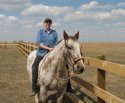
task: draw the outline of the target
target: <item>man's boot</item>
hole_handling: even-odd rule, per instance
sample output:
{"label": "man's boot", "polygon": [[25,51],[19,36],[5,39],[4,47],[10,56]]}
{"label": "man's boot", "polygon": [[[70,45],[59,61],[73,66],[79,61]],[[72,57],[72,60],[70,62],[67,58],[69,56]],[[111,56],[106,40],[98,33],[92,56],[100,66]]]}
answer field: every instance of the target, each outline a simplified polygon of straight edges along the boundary
{"label": "man's boot", "polygon": [[67,87],[66,92],[75,93],[76,93],[76,90],[72,89],[70,81],[70,80],[69,78],[67,85]]}

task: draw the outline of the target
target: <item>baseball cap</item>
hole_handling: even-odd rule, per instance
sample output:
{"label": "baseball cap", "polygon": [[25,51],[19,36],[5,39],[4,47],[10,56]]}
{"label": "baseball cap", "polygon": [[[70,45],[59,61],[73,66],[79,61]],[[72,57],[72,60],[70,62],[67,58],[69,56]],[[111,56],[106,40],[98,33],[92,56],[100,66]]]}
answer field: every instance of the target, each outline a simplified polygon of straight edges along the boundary
{"label": "baseball cap", "polygon": [[45,22],[43,23],[48,22],[52,23],[52,20],[49,18],[47,18],[43,21]]}

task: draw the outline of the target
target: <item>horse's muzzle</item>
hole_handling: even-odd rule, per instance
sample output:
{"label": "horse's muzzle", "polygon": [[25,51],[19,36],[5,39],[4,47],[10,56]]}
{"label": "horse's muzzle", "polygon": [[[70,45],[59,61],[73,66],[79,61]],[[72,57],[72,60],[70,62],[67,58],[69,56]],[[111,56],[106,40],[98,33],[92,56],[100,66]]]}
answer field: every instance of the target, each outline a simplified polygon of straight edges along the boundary
{"label": "horse's muzzle", "polygon": [[73,71],[78,74],[80,74],[84,72],[84,67],[78,66],[74,67],[74,70]]}
{"label": "horse's muzzle", "polygon": [[[73,71],[78,74],[80,74],[84,72],[85,67],[84,62],[84,58],[79,58],[75,60],[74,69]],[[82,63],[81,61],[82,59]]]}

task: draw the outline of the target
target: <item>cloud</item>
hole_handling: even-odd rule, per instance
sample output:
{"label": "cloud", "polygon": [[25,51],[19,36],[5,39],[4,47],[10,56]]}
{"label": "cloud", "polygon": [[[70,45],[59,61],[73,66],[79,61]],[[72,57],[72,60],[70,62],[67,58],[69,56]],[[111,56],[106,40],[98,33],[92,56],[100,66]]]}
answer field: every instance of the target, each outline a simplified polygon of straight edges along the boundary
{"label": "cloud", "polygon": [[76,12],[68,14],[64,17],[64,20],[67,21],[73,21],[86,20],[106,20],[111,18],[111,14],[108,12],[98,12],[86,11],[88,12],[80,11],[76,11]]}
{"label": "cloud", "polygon": [[125,6],[125,2],[120,2],[116,4],[118,5],[116,6],[120,7],[124,7]]}
{"label": "cloud", "polygon": [[[59,27],[60,25],[60,23],[58,22],[53,22],[52,27]],[[43,22],[42,24],[42,22],[37,22],[39,23],[36,23],[35,27],[38,28],[42,27]]]}
{"label": "cloud", "polygon": [[99,4],[99,2],[95,1],[91,1],[91,2],[81,5],[80,8],[74,9],[74,12],[67,13],[64,17],[64,20],[67,21],[74,21],[89,20],[99,20],[97,21],[105,20],[109,20],[115,18],[122,18],[120,17],[124,16],[124,9],[115,8],[115,5],[109,4]]}
{"label": "cloud", "polygon": [[98,2],[97,1],[94,1],[90,2],[91,3],[81,5],[80,9],[87,10],[95,8],[98,4]]}
{"label": "cloud", "polygon": [[26,29],[30,29],[34,27],[32,26],[34,25],[28,24],[24,26]]}
{"label": "cloud", "polygon": [[59,27],[60,25],[60,23],[59,22],[55,22],[51,25],[54,27]]}
{"label": "cloud", "polygon": [[24,9],[22,8],[29,6],[31,4],[30,1],[31,0],[0,0],[0,8],[1,10],[0,11],[12,11],[12,10],[16,11],[20,9]]}
{"label": "cloud", "polygon": [[27,8],[21,12],[21,15],[26,16],[38,16],[49,15],[56,16],[61,14],[65,14],[65,13],[73,11],[73,9],[69,7],[63,6],[65,7],[61,7],[53,6],[54,7],[43,5],[44,4],[40,4],[38,5],[32,5],[28,8]]}
{"label": "cloud", "polygon": [[100,4],[96,1],[92,1],[89,3],[81,5],[80,10],[88,10],[101,9],[109,9],[114,8],[114,6],[110,4],[103,4],[105,5]]}
{"label": "cloud", "polygon": [[19,5],[20,4],[21,5],[26,3],[30,1],[31,0],[0,0],[0,3],[3,4],[14,5],[12,4]]}
{"label": "cloud", "polygon": [[110,4],[106,4],[104,5],[99,5],[95,8],[100,9],[104,9],[105,10],[114,8],[114,6]]}
{"label": "cloud", "polygon": [[115,24],[116,26],[120,26],[124,28],[125,26],[125,22],[116,22]]}
{"label": "cloud", "polygon": [[[30,2],[32,0],[0,0],[0,13],[1,11],[0,18],[0,28],[1,34],[5,34],[6,35],[5,40],[7,36],[9,40],[10,39],[16,38],[24,40],[35,40],[35,37],[37,32],[43,25],[43,21],[46,17],[50,17],[53,19],[53,23],[52,28],[56,30],[60,35],[59,36],[60,40],[62,37],[62,33],[63,29],[68,30],[73,33],[78,30],[81,32],[81,40],[94,40],[92,37],[94,36],[95,40],[103,40],[103,38],[106,34],[107,38],[109,34],[112,37],[116,34],[120,35],[120,33],[124,35],[125,31],[124,26],[125,9],[124,8],[125,2],[113,3],[104,3],[100,1],[95,0],[91,0],[91,2],[85,3],[78,7],[76,7],[73,5],[70,7],[63,5],[65,6],[58,6],[56,3],[55,6],[40,4],[34,4]],[[2,36],[1,35],[0,39],[2,40]],[[8,12],[3,12],[6,11]]]}
{"label": "cloud", "polygon": [[42,24],[42,22],[38,22],[36,25],[37,28],[40,28]]}
{"label": "cloud", "polygon": [[0,15],[0,20],[3,20],[5,17],[5,15],[1,14]]}
{"label": "cloud", "polygon": [[7,23],[7,25],[13,22],[13,23],[18,21],[20,19],[14,16],[5,16],[4,14],[0,14],[0,20],[1,24],[6,25]]}
{"label": "cloud", "polygon": [[68,14],[64,16],[64,20],[67,21],[73,21],[88,20],[99,20],[97,21],[104,20],[108,20],[115,19],[120,18],[118,19],[125,17],[125,9],[113,9],[109,11],[99,11],[101,12],[95,11],[89,11],[91,10],[86,11],[78,10],[80,11],[75,11],[71,13],[68,13]]}
{"label": "cloud", "polygon": [[122,17],[120,16],[124,17],[125,15],[125,9],[115,9],[111,11],[111,14],[116,17]]}
{"label": "cloud", "polygon": [[14,16],[8,16],[7,19],[8,21],[13,22],[18,20],[18,18]]}

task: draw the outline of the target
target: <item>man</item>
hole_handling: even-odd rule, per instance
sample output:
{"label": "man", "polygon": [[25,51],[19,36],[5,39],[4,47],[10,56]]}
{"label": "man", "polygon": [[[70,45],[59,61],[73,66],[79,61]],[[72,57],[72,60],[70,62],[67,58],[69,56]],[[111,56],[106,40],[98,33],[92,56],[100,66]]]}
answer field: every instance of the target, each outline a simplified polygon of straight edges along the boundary
{"label": "man", "polygon": [[34,62],[32,66],[32,92],[31,96],[35,96],[38,92],[39,91],[39,87],[37,86],[38,70],[38,66],[40,62],[43,58],[49,51],[53,50],[53,49],[56,44],[58,40],[58,36],[56,31],[51,29],[52,28],[50,28],[52,24],[52,20],[48,18],[47,17],[44,21],[44,28],[39,30],[37,34],[36,41],[36,42],[38,46],[37,52],[36,55],[37,55]]}
{"label": "man", "polygon": [[[37,34],[36,41],[36,42],[38,46],[37,52],[36,55],[37,55],[34,62],[32,66],[32,92],[31,96],[35,96],[38,92],[39,91],[39,87],[37,86],[38,70],[38,66],[40,62],[43,58],[49,51],[53,50],[53,49],[56,44],[58,40],[58,36],[56,31],[51,29],[52,28],[50,28],[52,24],[52,20],[50,18],[46,18],[44,21],[44,28],[39,30]],[[69,81],[67,85],[68,87],[68,91],[69,93],[71,89],[72,90],[70,82]]]}

